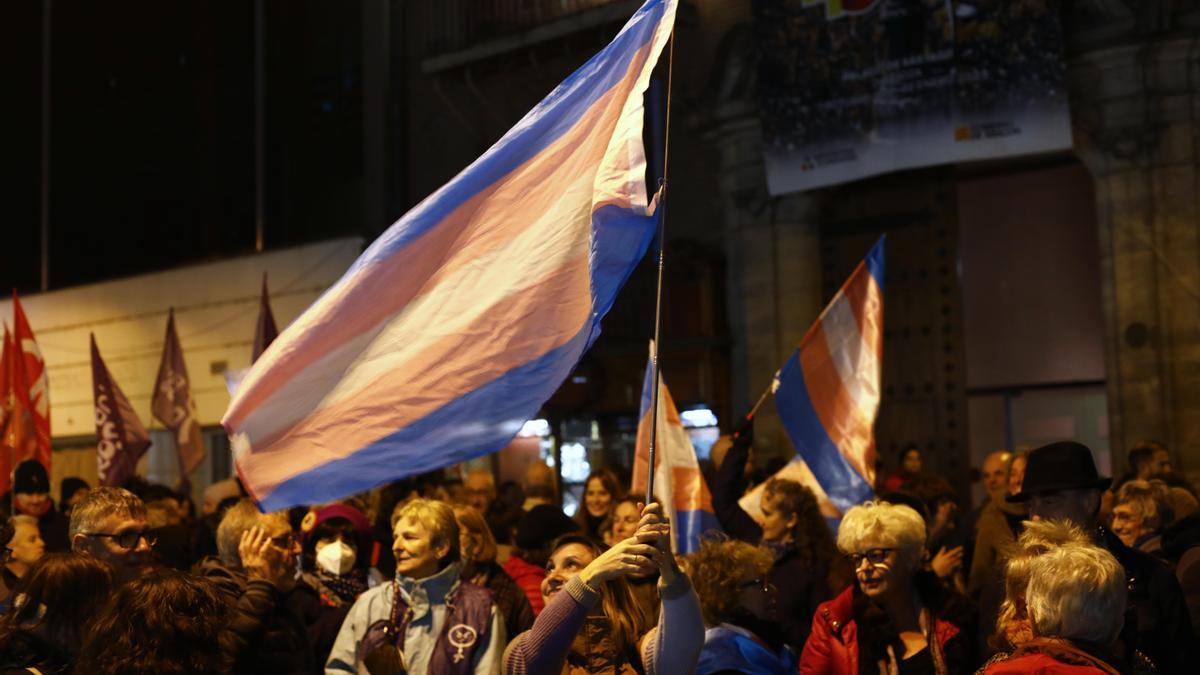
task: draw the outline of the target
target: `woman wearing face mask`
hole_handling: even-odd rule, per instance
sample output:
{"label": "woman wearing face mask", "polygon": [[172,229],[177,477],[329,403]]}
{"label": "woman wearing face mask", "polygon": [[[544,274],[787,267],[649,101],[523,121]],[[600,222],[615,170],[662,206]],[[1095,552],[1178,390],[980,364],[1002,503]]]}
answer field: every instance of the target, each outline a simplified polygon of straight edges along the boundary
{"label": "woman wearing face mask", "polygon": [[302,522],[303,544],[301,562],[302,580],[318,592],[323,605],[334,607],[349,607],[367,588],[367,570],[370,560],[369,534],[371,529],[366,518],[357,508],[344,504],[333,504],[309,513]]}
{"label": "woman wearing face mask", "polygon": [[[653,504],[645,508],[636,536],[624,540],[603,552],[591,539],[572,534],[560,538],[553,549],[541,589],[547,605],[530,630],[515,637],[504,652],[503,671],[506,675],[582,675],[586,673],[621,675],[694,672],[703,639],[703,627],[697,599],[685,575],[677,568],[669,547],[670,530],[659,505]],[[634,601],[625,577],[633,573],[645,573],[656,567],[662,576],[659,585],[662,607],[657,624],[654,628]]]}
{"label": "woman wearing face mask", "polygon": [[933,573],[922,570],[922,558],[926,545],[925,522],[911,507],[875,501],[851,508],[845,515],[838,530],[838,548],[851,560],[857,583],[834,599],[820,605],[813,616],[811,632],[800,659],[800,674],[879,672],[915,675],[972,672],[974,667],[972,609],[965,599],[945,589]]}
{"label": "woman wearing face mask", "polygon": [[580,527],[580,533],[599,542],[603,542],[602,526],[613,510],[614,506],[623,495],[617,478],[614,473],[606,469],[598,469],[590,474],[586,481],[581,503],[574,518]]}

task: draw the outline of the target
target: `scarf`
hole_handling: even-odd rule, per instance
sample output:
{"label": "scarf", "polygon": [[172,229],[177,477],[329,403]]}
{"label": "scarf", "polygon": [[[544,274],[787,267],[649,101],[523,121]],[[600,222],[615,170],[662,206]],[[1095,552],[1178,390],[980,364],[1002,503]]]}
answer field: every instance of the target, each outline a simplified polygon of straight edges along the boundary
{"label": "scarf", "polygon": [[349,605],[354,603],[358,596],[368,589],[363,570],[356,568],[344,576],[338,576],[318,567],[312,574],[319,586],[318,590],[324,599],[328,599],[333,606]]}

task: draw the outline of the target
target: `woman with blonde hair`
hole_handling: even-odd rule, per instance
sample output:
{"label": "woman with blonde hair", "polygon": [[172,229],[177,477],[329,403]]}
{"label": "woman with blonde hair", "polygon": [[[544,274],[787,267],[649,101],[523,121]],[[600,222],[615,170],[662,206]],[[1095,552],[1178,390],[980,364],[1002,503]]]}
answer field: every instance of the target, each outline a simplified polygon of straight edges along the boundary
{"label": "woman with blonde hair", "polygon": [[462,577],[475,585],[489,589],[500,613],[504,620],[507,634],[514,635],[529,629],[534,622],[534,614],[526,594],[496,561],[498,547],[483,515],[473,507],[465,505],[454,505],[453,510],[460,529],[460,545],[463,562]]}
{"label": "woman with blonde hair", "polygon": [[848,675],[863,672],[936,674],[967,672],[973,667],[973,610],[964,598],[944,588],[933,573],[923,570],[922,562],[926,547],[925,523],[921,516],[909,506],[873,501],[851,508],[842,519],[837,538],[838,548],[850,559],[857,583],[832,600],[821,604],[813,616],[812,631],[801,656],[799,672],[813,674],[834,673]]}
{"label": "woman with blonde hair", "polygon": [[988,675],[1015,675],[1019,673],[1092,673],[1112,675],[1129,671],[1114,657],[1111,647],[1122,628],[1127,596],[1125,572],[1119,562],[1107,551],[1089,543],[1073,542],[1056,546],[1030,560],[1024,599],[1032,636],[1011,654],[992,660],[983,671]]}
{"label": "woman with blonde hair", "polygon": [[785,644],[786,633],[779,621],[776,591],[768,576],[775,560],[769,549],[736,540],[703,542],[698,550],[684,558],[684,566],[697,591],[706,626],[705,641],[696,673],[702,675],[736,672],[752,675],[791,675],[797,668],[797,654]]}
{"label": "woman with blonde hair", "polygon": [[[587,673],[630,675],[636,673],[693,672],[704,638],[698,603],[687,577],[677,568],[669,547],[670,528],[657,503],[647,506],[636,534],[603,552],[591,538],[569,534],[556,541],[547,566],[547,576],[541,586],[546,605],[531,629],[515,637],[504,654],[503,671],[506,675],[580,675]],[[659,586],[662,607],[657,625],[653,627],[637,604],[625,578],[632,573],[650,571],[656,567],[661,575]]]}
{"label": "woman with blonde hair", "polygon": [[1028,642],[1033,636],[1026,608],[1025,591],[1028,584],[1033,563],[1038,557],[1058,547],[1069,545],[1080,545],[1090,543],[1090,539],[1080,528],[1065,521],[1027,521],[1005,565],[1005,597],[996,620],[995,633],[991,641],[993,647],[1002,650],[1012,649]]}

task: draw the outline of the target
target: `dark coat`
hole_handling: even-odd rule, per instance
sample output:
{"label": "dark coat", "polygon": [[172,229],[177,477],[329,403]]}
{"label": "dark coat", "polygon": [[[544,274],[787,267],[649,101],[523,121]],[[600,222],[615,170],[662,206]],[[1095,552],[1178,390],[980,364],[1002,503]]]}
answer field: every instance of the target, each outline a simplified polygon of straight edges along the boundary
{"label": "dark coat", "polygon": [[52,504],[50,509],[38,519],[40,535],[45,543],[45,553],[69,552],[71,547],[68,535],[69,525],[69,518],[60,512]]}
{"label": "dark coat", "polygon": [[[780,620],[783,625],[785,642],[798,651],[803,647],[811,629],[811,617],[818,605],[833,596],[827,580],[829,572],[827,561],[819,561],[815,565],[804,562],[799,551],[785,547],[774,547],[775,561],[768,578],[778,591],[776,598]],[[753,544],[761,544],[762,529],[738,503],[743,491],[742,471],[750,449],[742,444],[734,444],[729,450],[717,473],[716,485],[713,494],[714,511],[725,533],[734,538]]]}
{"label": "dark coat", "polygon": [[1163,552],[1168,558],[1184,594],[1186,603],[1189,610],[1193,630],[1200,639],[1200,514],[1195,514],[1175,522],[1162,533]]}
{"label": "dark coat", "polygon": [[1194,673],[1196,665],[1195,643],[1193,630],[1184,595],[1173,573],[1164,563],[1145,553],[1125,546],[1115,534],[1101,526],[1099,535],[1100,545],[1109,550],[1125,569],[1128,582],[1128,607],[1120,638],[1128,648],[1135,649],[1149,657],[1162,673]]}
{"label": "dark coat", "polygon": [[223,670],[233,673],[280,673],[297,674],[320,673],[321,669],[315,658],[304,617],[304,606],[314,601],[319,604],[315,591],[301,583],[285,593],[268,581],[248,578],[242,571],[223,566],[219,560],[209,557],[197,563],[194,573],[215,583],[231,610],[227,625],[220,634]]}

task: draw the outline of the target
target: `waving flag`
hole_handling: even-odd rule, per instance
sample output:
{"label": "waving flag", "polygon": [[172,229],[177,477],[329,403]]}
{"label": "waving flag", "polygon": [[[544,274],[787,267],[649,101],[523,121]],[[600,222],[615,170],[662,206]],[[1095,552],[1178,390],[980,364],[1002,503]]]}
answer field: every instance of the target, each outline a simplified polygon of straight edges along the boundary
{"label": "waving flag", "polygon": [[191,393],[190,381],[175,324],[173,309],[171,307],[164,339],[164,346],[152,400],[152,414],[166,426],[174,435],[181,473],[181,481],[186,484],[190,475],[202,462],[206,455],[201,429],[197,419],[195,400]]}
{"label": "waving flag", "polygon": [[[656,448],[655,493],[671,521],[673,533],[673,547],[678,554],[691,553],[699,548],[701,533],[720,528],[713,509],[711,494],[701,472],[694,447],[683,425],[678,411],[665,383],[660,376]],[[648,476],[653,372],[652,363],[647,366],[642,393],[632,481],[633,494],[645,494]]]}
{"label": "waving flag", "polygon": [[834,505],[842,511],[873,496],[875,454],[873,427],[880,400],[880,375],[882,362],[884,242],[881,237],[824,310],[779,373],[775,403],[786,430],[806,464]]}
{"label": "waving flag", "polygon": [[150,445],[150,439],[141,421],[108,369],[101,356],[93,334],[90,338],[94,401],[97,436],[97,459],[99,484],[106,486],[120,486],[135,473],[137,463]]}
{"label": "waving flag", "polygon": [[6,379],[9,396],[7,420],[3,443],[13,452],[12,465],[16,466],[26,459],[37,459],[49,473],[51,465],[51,445],[49,389],[45,363],[15,289],[13,295],[14,325],[10,343],[6,345],[7,375]]}
{"label": "waving flag", "polygon": [[232,440],[237,467],[247,489],[268,510],[332,500],[391,480],[458,462],[502,448],[557,388],[595,338],[618,290],[646,250],[656,224],[644,185],[643,94],[673,25],[677,0],[648,0],[610,44],[555,89],[473,164],[391,226],[327,292],[282,332],[241,383],[222,421]]}
{"label": "waving flag", "polygon": [[255,362],[278,335],[278,331],[270,305],[266,274],[264,272],[260,300],[260,308],[256,323],[251,362]]}

